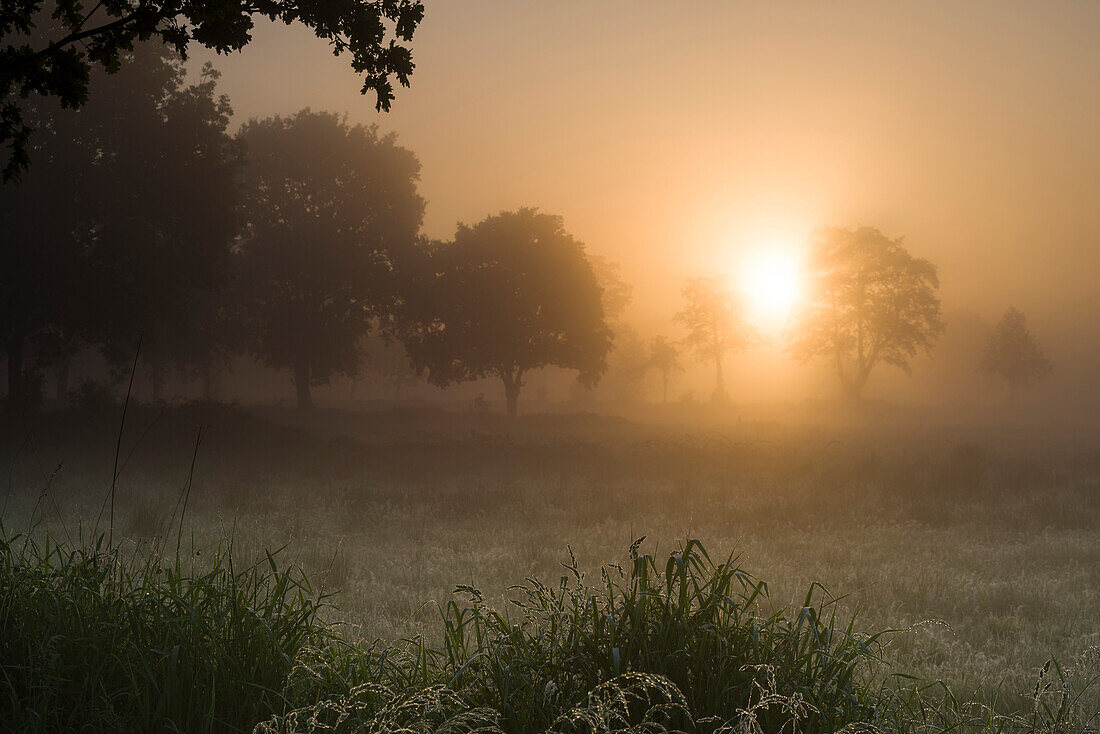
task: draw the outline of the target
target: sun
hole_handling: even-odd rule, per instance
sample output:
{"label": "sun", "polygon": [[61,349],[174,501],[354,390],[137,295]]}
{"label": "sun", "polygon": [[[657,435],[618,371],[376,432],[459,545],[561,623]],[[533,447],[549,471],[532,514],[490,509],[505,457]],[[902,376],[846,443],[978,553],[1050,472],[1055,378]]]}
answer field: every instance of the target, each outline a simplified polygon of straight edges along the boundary
{"label": "sun", "polygon": [[760,329],[775,330],[785,327],[803,293],[803,265],[801,253],[793,249],[769,247],[760,250],[748,257],[741,268],[739,280],[748,318]]}

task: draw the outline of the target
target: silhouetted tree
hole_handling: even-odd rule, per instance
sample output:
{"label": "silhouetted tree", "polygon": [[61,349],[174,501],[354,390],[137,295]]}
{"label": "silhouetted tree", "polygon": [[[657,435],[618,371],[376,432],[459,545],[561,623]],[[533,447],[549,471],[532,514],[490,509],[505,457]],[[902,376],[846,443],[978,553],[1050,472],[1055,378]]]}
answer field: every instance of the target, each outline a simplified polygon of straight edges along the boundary
{"label": "silhouetted tree", "polygon": [[58,365],[60,393],[67,361],[82,344],[99,345],[110,359],[128,362],[140,337],[147,357],[162,355],[162,345],[173,331],[192,330],[189,306],[195,293],[214,287],[217,275],[223,270],[235,229],[236,171],[239,164],[238,148],[226,131],[231,111],[227,99],[216,94],[217,74],[207,66],[196,84],[186,85],[186,69],[168,48],[157,45],[135,47],[117,78],[80,111],[62,110],[53,100],[37,100],[25,110],[41,131],[35,142],[42,163],[21,184],[9,183],[0,190],[2,299],[0,319],[9,356],[9,397],[19,398],[21,351],[33,342],[39,354]]}
{"label": "silhouetted tree", "polygon": [[1010,387],[1010,399],[1014,398],[1017,389],[1027,387],[1052,373],[1052,365],[1040,346],[1028,330],[1025,314],[1011,306],[998,322],[989,338],[982,358],[981,367],[986,374],[1004,381]]}
{"label": "silhouetted tree", "polygon": [[679,361],[679,350],[664,336],[656,336],[650,341],[649,348],[648,367],[657,370],[661,377],[662,391],[662,402],[668,403],[668,386],[670,377],[673,372],[682,371],[683,368]]}
{"label": "silhouetted tree", "polygon": [[66,108],[83,106],[89,96],[89,76],[94,65],[111,72],[125,65],[135,41],[160,40],[183,58],[192,42],[225,53],[241,49],[251,41],[255,15],[290,23],[302,23],[330,44],[336,54],[349,53],[353,70],[364,76],[363,93],[375,91],[378,109],[388,109],[393,96],[393,79],[406,86],[414,65],[407,44],[424,15],[421,0],[209,0],[202,2],[167,0],[110,1],[84,5],[66,0],[5,3],[0,19],[0,141],[12,149],[4,174],[5,180],[27,168],[27,144],[31,130],[16,99],[32,96],[54,97]]}
{"label": "silhouetted tree", "polygon": [[413,364],[439,386],[492,376],[502,381],[509,415],[515,417],[525,373],[549,365],[578,370],[578,380],[585,385],[595,385],[606,369],[606,360],[611,344],[611,333],[604,316],[601,290],[582,245],[565,230],[561,218],[525,208],[488,217],[474,226],[460,225],[453,243],[437,246],[433,256],[435,276],[421,295],[404,327],[404,340]]}
{"label": "silhouetted tree", "polygon": [[721,280],[714,278],[695,278],[688,281],[683,290],[684,307],[673,319],[686,328],[688,333],[682,342],[700,358],[713,360],[715,368],[716,386],[712,399],[716,402],[724,402],[727,397],[724,385],[723,362],[726,353],[742,351],[758,341],[760,337],[744,318],[741,305]]}
{"label": "silhouetted tree", "polygon": [[416,189],[420,166],[415,154],[397,144],[395,135],[380,135],[375,126],[350,126],[339,115],[303,110],[295,115],[248,122],[239,133],[247,148],[248,163],[245,172],[245,235],[241,244],[242,287],[254,355],[270,366],[293,371],[299,408],[312,406],[311,385],[325,384],[336,374],[354,374],[360,366],[359,341],[369,331],[372,319],[389,313],[397,295],[395,264],[414,246],[425,206]]}
{"label": "silhouetted tree", "polygon": [[827,228],[817,231],[809,276],[809,294],[792,335],[790,350],[802,362],[818,357],[832,358],[845,394],[852,400],[858,400],[874,367],[880,363],[894,366],[909,372],[911,359],[920,351],[929,352],[944,328],[937,291],[939,283],[935,266],[927,260],[913,257],[904,247],[901,239],[890,239],[874,228],[862,227],[857,229]]}

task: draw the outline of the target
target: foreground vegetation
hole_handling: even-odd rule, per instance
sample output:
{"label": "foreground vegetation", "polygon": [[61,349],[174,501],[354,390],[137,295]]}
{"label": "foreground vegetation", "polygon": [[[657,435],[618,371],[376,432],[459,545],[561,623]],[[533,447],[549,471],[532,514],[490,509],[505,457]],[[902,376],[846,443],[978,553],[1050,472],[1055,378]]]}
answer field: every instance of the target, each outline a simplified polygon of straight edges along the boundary
{"label": "foreground vegetation", "polygon": [[[85,542],[109,531],[106,497],[111,483],[118,411],[46,414],[36,423],[0,426],[0,448],[8,479],[4,498],[3,717],[26,730],[154,728],[170,718],[183,730],[308,729],[307,719],[345,713],[343,728],[384,731],[394,720],[361,723],[418,707],[513,731],[544,731],[619,686],[661,699],[687,717],[659,723],[704,732],[753,707],[765,731],[798,716],[798,732],[861,721],[885,730],[1087,731],[1097,689],[1089,684],[1100,639],[1100,469],[1093,454],[1050,432],[1050,445],[1011,435],[962,436],[937,426],[934,438],[894,429],[806,431],[756,424],[693,433],[594,417],[540,416],[505,425],[495,415],[326,413],[314,424],[283,425],[293,414],[270,412],[264,418],[217,406],[136,407],[121,442],[113,544]],[[602,567],[644,532],[650,538],[621,567]],[[668,569],[673,554],[687,565],[687,587]],[[711,554],[678,546],[683,537],[703,537]],[[196,426],[208,426],[192,473]],[[654,688],[642,673],[664,676],[673,688]],[[741,568],[764,569],[766,588]],[[754,633],[771,641],[745,648]],[[861,631],[901,629],[874,637]]]}
{"label": "foreground vegetation", "polygon": [[513,589],[513,610],[495,610],[473,587],[459,586],[456,599],[438,606],[439,644],[419,639],[369,645],[348,641],[318,614],[326,600],[297,569],[281,567],[272,553],[259,564],[236,570],[231,548],[203,560],[164,560],[157,552],[127,558],[123,548],[102,543],[74,548],[13,536],[0,543],[0,666],[4,721],[9,731],[255,731],[259,733],[331,731],[570,732],[714,732],[963,731],[1086,732],[1097,724],[1095,676],[1100,673],[1097,650],[1073,666],[1049,662],[1034,690],[1030,711],[1004,717],[983,706],[961,703],[944,690],[888,674],[882,653],[890,633],[864,634],[837,621],[835,601],[815,584],[798,609],[768,614],[759,605],[768,588],[741,568],[734,557],[717,563],[692,539],[664,559],[640,552],[641,539],[632,545],[625,565],[606,566],[595,586],[587,583],[574,558],[556,585],[531,579]]}

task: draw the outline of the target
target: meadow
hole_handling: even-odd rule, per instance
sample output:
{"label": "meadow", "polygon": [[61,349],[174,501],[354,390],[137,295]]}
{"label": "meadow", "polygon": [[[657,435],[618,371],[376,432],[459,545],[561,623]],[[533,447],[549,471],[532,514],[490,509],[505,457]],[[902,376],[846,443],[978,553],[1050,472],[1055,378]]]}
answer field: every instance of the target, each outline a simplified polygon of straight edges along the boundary
{"label": "meadow", "polygon": [[[980,730],[994,729],[991,716],[1023,716],[1036,709],[1035,694],[1059,675],[1073,677],[1075,714],[1053,714],[1048,731],[1095,731],[1096,686],[1087,684],[1100,670],[1100,454],[1074,432],[946,427],[925,422],[802,425],[754,420],[692,427],[675,420],[647,422],[598,415],[531,415],[513,423],[493,414],[437,411],[322,411],[308,420],[291,411],[242,409],[198,404],[166,409],[132,408],[120,446],[112,531],[108,498],[116,461],[116,407],[50,413],[4,428],[3,457],[7,475],[2,518],[5,536],[77,547],[110,531],[120,556],[204,569],[231,552],[240,569],[278,548],[270,569],[300,565],[309,594],[336,592],[313,612],[345,641],[398,645],[409,639],[456,659],[447,614],[470,613],[507,640],[531,589],[558,589],[561,582],[606,587],[605,563],[624,568],[624,610],[637,587],[637,557],[651,557],[655,574],[670,556],[702,559],[696,573],[716,584],[753,578],[752,604],[762,619],[780,614],[789,633],[805,608],[816,608],[840,630],[893,631],[873,639],[881,661],[859,675],[883,685],[921,686],[922,696],[946,706],[941,680],[952,692],[956,714],[971,700],[986,706]],[[796,731],[832,730],[809,717]],[[787,725],[764,716],[759,730],[777,731]],[[421,683],[438,682],[445,665],[430,676],[424,663]],[[533,714],[521,730],[547,724]],[[950,727],[946,720],[927,723],[928,731]],[[694,593],[687,605],[705,603]]]}

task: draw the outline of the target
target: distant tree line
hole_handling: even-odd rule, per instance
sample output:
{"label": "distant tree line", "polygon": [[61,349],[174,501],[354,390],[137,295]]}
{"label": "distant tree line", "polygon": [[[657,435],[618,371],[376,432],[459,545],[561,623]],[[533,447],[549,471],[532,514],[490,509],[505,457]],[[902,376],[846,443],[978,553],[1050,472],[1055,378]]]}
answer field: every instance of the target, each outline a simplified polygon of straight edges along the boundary
{"label": "distant tree line", "polygon": [[[576,372],[581,396],[607,376],[619,397],[636,395],[646,373],[658,374],[663,401],[687,354],[714,369],[714,401],[728,400],[724,371],[727,358],[762,342],[733,291],[715,276],[690,279],[673,321],[684,330],[680,340],[659,335],[646,342],[623,319],[633,293],[614,262],[589,254],[559,217],[526,207],[459,226],[451,241],[429,241],[420,234],[425,204],[417,189],[421,164],[396,138],[332,113],[310,111],[247,122],[232,135],[230,101],[217,90],[218,73],[208,64],[193,83],[172,45],[141,43],[117,50],[118,74],[93,73],[94,94],[76,111],[56,96],[30,96],[19,104],[19,119],[35,130],[25,149],[33,165],[0,190],[0,338],[7,371],[7,403],[26,408],[43,399],[44,374],[51,372],[57,400],[65,400],[73,357],[85,350],[98,350],[117,375],[125,372],[138,352],[157,400],[170,371],[200,380],[205,399],[214,398],[218,377],[241,352],[291,377],[300,408],[313,406],[313,388],[343,376],[355,383],[371,371],[399,389],[413,372],[439,387],[488,378],[500,382],[508,414],[516,415],[521,394],[534,372],[552,366]],[[828,359],[846,396],[858,401],[874,369],[883,364],[909,371],[916,355],[930,352],[943,329],[936,268],[876,229],[821,229],[814,238],[807,298],[788,336],[790,354],[802,361]],[[1016,390],[1046,376],[1051,368],[1020,312],[1010,308],[988,343],[982,369]]]}

